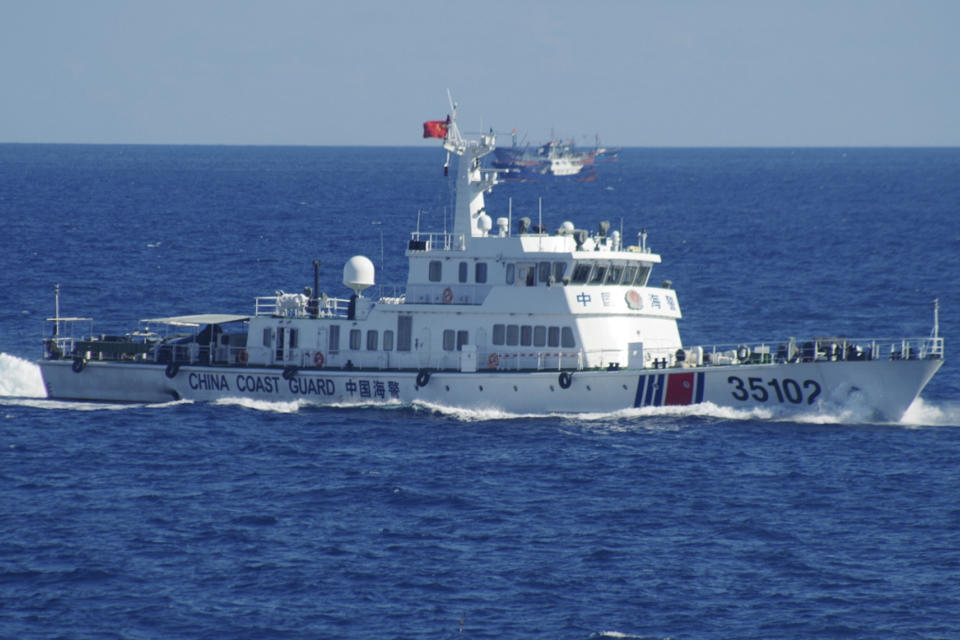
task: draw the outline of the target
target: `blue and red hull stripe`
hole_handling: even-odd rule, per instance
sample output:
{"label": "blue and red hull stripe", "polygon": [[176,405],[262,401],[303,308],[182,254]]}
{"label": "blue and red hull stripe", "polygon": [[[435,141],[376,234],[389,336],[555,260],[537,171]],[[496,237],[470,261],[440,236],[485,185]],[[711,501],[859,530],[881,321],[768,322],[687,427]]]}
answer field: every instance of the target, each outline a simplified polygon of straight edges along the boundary
{"label": "blue and red hull stripe", "polygon": [[703,402],[705,373],[701,372],[683,372],[679,373],[669,373],[646,374],[639,377],[635,400],[634,407],[657,406],[673,406],[694,404]]}

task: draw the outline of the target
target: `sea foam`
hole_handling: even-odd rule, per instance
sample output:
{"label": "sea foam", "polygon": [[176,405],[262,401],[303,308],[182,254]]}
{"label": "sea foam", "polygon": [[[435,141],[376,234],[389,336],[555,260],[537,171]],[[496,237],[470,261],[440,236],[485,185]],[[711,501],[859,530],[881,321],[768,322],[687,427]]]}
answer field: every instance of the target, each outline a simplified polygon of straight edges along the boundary
{"label": "sea foam", "polygon": [[10,396],[24,398],[45,398],[47,394],[43,382],[40,369],[36,364],[5,353],[0,353],[0,396]]}

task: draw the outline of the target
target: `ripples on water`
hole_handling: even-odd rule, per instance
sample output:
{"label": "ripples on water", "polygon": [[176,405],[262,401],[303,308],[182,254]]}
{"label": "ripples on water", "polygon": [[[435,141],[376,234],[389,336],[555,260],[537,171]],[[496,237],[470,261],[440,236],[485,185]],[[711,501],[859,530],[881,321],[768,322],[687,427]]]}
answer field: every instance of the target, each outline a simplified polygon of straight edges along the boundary
{"label": "ripples on water", "polygon": [[[640,151],[599,175],[596,186],[511,185],[515,197],[532,188],[570,219],[609,217],[600,205],[643,217],[665,261],[657,276],[673,278],[687,311],[681,330],[693,342],[784,332],[822,331],[827,319],[859,335],[899,328],[925,335],[929,293],[941,294],[948,362],[900,424],[871,424],[849,414],[789,418],[713,407],[639,409],[598,416],[514,415],[435,407],[332,407],[244,400],[131,406],[47,401],[33,363],[51,284],[62,279],[69,311],[134,322],[142,315],[247,309],[253,296],[302,286],[319,240],[333,279],[352,251],[379,254],[378,235],[357,246],[335,220],[353,214],[358,228],[399,206],[386,231],[401,238],[418,207],[429,208],[433,231],[442,227],[443,194],[421,203],[424,170],[438,170],[437,154],[413,150],[388,192],[367,195],[381,168],[376,150],[0,147],[1,202],[23,214],[8,229],[13,244],[0,255],[0,286],[12,296],[0,326],[0,638],[265,638],[269,637],[584,638],[959,637],[960,479],[960,382],[954,372],[957,282],[944,282],[960,233],[945,214],[957,210],[956,151],[851,151],[852,159],[827,150]],[[942,233],[924,240],[924,260],[909,260],[916,202],[922,219],[938,216]],[[804,284],[824,293],[783,299],[783,282],[796,282],[799,262]],[[387,246],[386,274],[403,272],[403,260]],[[283,235],[318,218],[308,238]],[[305,264],[302,274],[277,251]],[[50,254],[50,232],[63,251]],[[753,241],[787,236],[789,243]]]}

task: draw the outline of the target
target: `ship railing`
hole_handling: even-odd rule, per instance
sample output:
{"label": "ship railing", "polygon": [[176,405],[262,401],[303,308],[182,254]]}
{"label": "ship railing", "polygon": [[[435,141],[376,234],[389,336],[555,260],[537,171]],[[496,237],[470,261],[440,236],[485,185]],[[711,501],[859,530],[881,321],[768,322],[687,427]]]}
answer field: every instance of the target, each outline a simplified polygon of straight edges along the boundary
{"label": "ship railing", "polygon": [[405,287],[401,285],[378,285],[378,291],[377,302],[384,304],[401,304],[405,303],[406,297]]}
{"label": "ship railing", "polygon": [[82,334],[93,335],[93,319],[88,317],[58,317],[46,318],[46,321],[53,324],[52,335],[43,339],[43,358],[48,359],[58,359],[71,357],[75,354],[78,342],[83,341]]}
{"label": "ship railing", "polygon": [[279,294],[272,296],[260,296],[255,299],[255,316],[262,316],[301,318],[316,317],[326,318],[339,317],[347,318],[349,309],[350,299],[326,297],[311,299],[301,294]]}
{"label": "ship railing", "polygon": [[458,234],[443,232],[423,232],[415,231],[411,233],[411,238],[408,245],[409,251],[422,251],[426,252],[435,251],[466,251],[466,246],[464,234]]}
{"label": "ship railing", "polygon": [[885,338],[848,338],[831,336],[799,340],[795,338],[723,345],[701,346],[677,350],[672,354],[662,354],[659,366],[720,366],[738,364],[751,364],[874,360],[884,359],[905,360],[943,359],[944,355],[943,337]]}
{"label": "ship railing", "polygon": [[[944,355],[944,343],[941,337],[888,338],[858,338],[818,337],[807,340],[787,339],[682,348],[651,348],[643,351],[642,368],[706,367],[751,364],[882,360],[915,360],[942,359]],[[480,369],[509,371],[606,369],[611,370],[638,366],[629,360],[624,350],[618,349],[584,350],[551,348],[542,350],[520,348],[516,350],[499,350],[478,353],[478,365]]]}
{"label": "ship railing", "polygon": [[619,349],[591,350],[592,351],[574,349],[551,348],[544,350],[521,349],[516,351],[490,351],[484,356],[481,352],[479,367],[494,370],[510,371],[531,370],[582,370],[588,368],[618,369],[626,366],[623,356],[623,351]]}
{"label": "ship railing", "polygon": [[153,352],[154,361],[163,364],[194,364],[203,366],[214,365],[234,366],[246,364],[250,355],[244,346],[232,345],[203,345],[193,342],[184,344],[164,343],[156,346]]}

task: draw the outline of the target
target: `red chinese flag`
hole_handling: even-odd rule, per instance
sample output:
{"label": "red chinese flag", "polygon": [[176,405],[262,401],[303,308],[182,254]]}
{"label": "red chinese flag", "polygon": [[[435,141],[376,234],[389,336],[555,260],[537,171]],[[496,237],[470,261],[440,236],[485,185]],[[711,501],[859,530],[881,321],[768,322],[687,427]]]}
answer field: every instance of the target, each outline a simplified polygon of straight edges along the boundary
{"label": "red chinese flag", "polygon": [[423,123],[423,138],[444,138],[446,137],[449,124],[449,118],[445,121],[441,120],[429,121]]}

